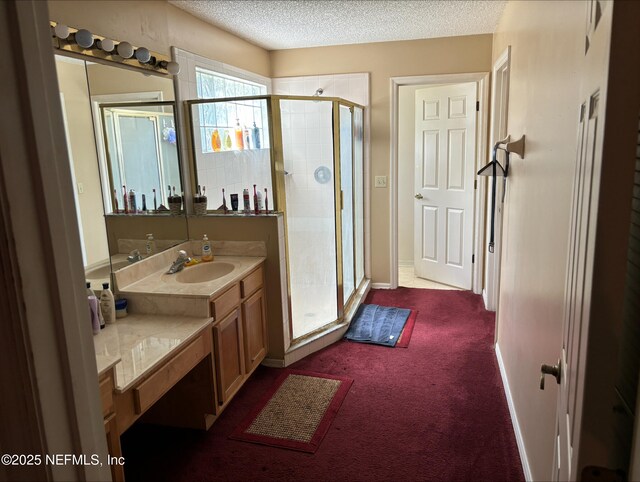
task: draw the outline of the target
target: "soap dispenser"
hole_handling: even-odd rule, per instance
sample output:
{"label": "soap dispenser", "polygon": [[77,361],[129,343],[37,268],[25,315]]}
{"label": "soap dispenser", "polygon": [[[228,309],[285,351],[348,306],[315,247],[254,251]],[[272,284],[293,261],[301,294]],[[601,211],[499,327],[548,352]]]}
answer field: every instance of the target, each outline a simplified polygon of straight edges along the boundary
{"label": "soap dispenser", "polygon": [[146,234],[147,238],[146,245],[145,247],[147,256],[151,256],[152,254],[156,253],[156,243],[152,233]]}
{"label": "soap dispenser", "polygon": [[202,245],[202,261],[213,261],[213,255],[210,242],[206,234],[203,236]]}

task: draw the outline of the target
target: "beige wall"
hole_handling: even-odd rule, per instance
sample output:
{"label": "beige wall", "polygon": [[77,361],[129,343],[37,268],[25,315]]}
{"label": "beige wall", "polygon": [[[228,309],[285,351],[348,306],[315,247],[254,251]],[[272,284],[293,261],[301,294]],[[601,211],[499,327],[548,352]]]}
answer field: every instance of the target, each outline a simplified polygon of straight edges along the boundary
{"label": "beige wall", "polygon": [[266,76],[270,75],[269,55],[267,51],[203,21],[164,1],[149,0],[136,2],[122,1],[96,1],[86,2],[49,0],[48,4],[51,20],[62,22],[77,28],[87,28],[95,34],[114,38],[116,40],[126,40],[136,46],[144,46],[154,51],[168,55],[172,45],[198,54],[208,58],[226,63]]}
{"label": "beige wall", "polygon": [[[359,72],[371,72],[371,176],[390,175],[390,77],[451,73],[481,72],[490,71],[492,35],[475,35],[471,36],[326,47],[271,51],[271,69],[273,77],[281,77]],[[387,284],[390,280],[390,206],[389,189],[371,188],[371,237],[372,281]]]}
{"label": "beige wall", "polygon": [[82,236],[84,240],[87,266],[107,259],[109,255],[108,251],[105,226],[103,216],[103,207],[101,186],[87,83],[84,64],[57,60],[56,66],[60,91],[64,97],[64,109],[67,122],[70,152],[73,162],[76,183],[82,183],[84,192],[77,194],[80,210],[80,216],[82,223]]}
{"label": "beige wall", "polygon": [[584,47],[585,2],[522,2],[508,2],[494,38],[492,59],[496,60],[507,47],[511,44],[511,63],[508,132],[515,138],[526,133],[526,157],[523,161],[512,155],[504,214],[502,264],[498,313],[498,341],[532,474],[534,480],[550,480],[553,457],[557,386],[548,377],[545,391],[539,391],[540,363],[554,364],[560,355],[564,288],[573,172],[576,156],[576,144],[579,107],[577,74]]}

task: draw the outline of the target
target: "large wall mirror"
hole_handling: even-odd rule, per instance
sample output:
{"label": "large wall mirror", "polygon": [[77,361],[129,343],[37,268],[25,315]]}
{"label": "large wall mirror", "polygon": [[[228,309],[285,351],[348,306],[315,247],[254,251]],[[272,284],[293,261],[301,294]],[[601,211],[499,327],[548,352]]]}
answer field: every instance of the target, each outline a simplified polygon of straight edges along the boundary
{"label": "large wall mirror", "polygon": [[147,256],[148,235],[153,234],[152,254],[177,244],[188,238],[186,217],[177,210],[169,211],[169,191],[181,195],[182,189],[173,84],[172,79],[56,54],[56,65],[66,132],[86,277],[94,289],[101,289],[101,283],[110,281],[110,273]]}

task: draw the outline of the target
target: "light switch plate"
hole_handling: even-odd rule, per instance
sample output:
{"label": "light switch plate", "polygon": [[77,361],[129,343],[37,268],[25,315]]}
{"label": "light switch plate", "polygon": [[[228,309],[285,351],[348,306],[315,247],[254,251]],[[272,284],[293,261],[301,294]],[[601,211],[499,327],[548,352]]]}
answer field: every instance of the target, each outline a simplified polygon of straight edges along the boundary
{"label": "light switch plate", "polygon": [[386,188],[387,186],[387,176],[375,176],[375,187],[378,188]]}
{"label": "light switch plate", "polygon": [[83,194],[84,192],[84,188],[83,183],[79,182],[78,181],[77,186],[78,194]]}

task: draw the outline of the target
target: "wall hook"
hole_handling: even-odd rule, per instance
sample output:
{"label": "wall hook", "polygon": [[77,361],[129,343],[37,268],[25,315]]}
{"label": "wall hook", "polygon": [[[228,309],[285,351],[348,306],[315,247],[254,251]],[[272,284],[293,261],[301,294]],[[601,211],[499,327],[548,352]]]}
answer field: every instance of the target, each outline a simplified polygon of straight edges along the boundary
{"label": "wall hook", "polygon": [[[525,135],[522,135],[521,138],[516,141],[507,141],[505,148],[507,152],[516,154],[522,159],[524,159],[525,147]],[[509,135],[508,139],[511,137]]]}

